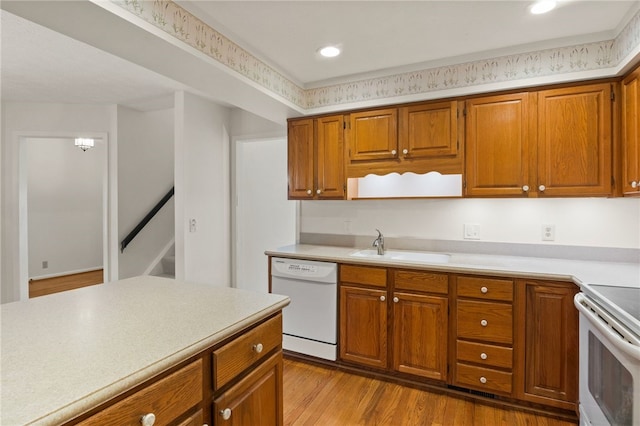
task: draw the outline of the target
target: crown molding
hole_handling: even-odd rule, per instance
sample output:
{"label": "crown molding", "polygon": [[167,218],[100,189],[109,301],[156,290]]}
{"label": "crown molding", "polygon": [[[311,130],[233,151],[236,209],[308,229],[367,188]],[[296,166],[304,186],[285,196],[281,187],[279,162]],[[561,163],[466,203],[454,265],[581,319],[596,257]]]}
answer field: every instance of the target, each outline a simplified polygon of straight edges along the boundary
{"label": "crown molding", "polygon": [[[171,0],[109,0],[114,4],[143,20],[180,42],[194,48],[262,88],[278,99],[283,99],[307,113],[329,112],[351,108],[431,99],[549,83],[608,77],[619,75],[640,56],[640,10],[636,12],[616,37],[610,40],[534,51],[460,63],[318,87],[305,89],[219,32]],[[104,2],[92,0],[99,5]]]}

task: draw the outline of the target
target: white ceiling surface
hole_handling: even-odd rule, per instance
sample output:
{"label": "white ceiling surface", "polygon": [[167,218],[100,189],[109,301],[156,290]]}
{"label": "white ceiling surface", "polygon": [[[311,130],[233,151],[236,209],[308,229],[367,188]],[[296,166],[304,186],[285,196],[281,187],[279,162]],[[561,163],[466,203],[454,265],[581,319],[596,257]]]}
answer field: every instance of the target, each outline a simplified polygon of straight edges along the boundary
{"label": "white ceiling surface", "polygon": [[[565,1],[554,11],[541,17],[528,14],[529,1],[308,1],[212,1],[196,0],[178,2],[204,21],[259,58],[280,70],[306,88],[353,79],[357,76],[388,74],[501,55],[610,39],[614,38],[638,9],[640,1]],[[2,100],[9,101],[119,104],[146,109],[145,102],[161,98],[169,99],[174,90],[186,89],[183,85],[158,73],[6,12],[1,11],[1,59],[0,64]],[[321,60],[315,51],[326,43],[340,44],[345,52],[339,58]]]}

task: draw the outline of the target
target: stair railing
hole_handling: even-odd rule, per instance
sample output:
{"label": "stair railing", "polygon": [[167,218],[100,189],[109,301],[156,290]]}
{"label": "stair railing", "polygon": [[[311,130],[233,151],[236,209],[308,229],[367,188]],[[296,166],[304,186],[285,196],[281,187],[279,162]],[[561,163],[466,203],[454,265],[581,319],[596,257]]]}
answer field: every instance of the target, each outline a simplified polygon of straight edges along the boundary
{"label": "stair railing", "polygon": [[174,194],[174,186],[169,191],[149,212],[138,224],[121,242],[121,254],[124,250],[128,245],[148,223],[171,198]]}

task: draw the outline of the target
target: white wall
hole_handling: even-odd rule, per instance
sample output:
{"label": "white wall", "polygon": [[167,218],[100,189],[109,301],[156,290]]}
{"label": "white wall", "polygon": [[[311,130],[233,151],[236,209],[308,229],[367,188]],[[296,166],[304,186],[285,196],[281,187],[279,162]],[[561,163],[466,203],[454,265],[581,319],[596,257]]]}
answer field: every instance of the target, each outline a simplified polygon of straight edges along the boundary
{"label": "white wall", "polygon": [[52,137],[67,136],[79,133],[107,133],[110,128],[111,116],[109,106],[26,103],[2,103],[2,162],[1,166],[2,180],[2,257],[1,297],[2,303],[18,300],[20,296],[20,259],[27,253],[20,253],[18,226],[20,213],[19,208],[19,159],[20,153],[19,144],[20,136],[47,136]]}
{"label": "white wall", "polygon": [[[480,224],[480,241],[518,243],[571,245],[597,247],[640,248],[640,198],[587,198],[561,199],[453,199],[322,201],[305,201],[301,203],[300,232],[307,233],[368,235],[375,236],[375,228],[379,228],[388,237],[442,240],[462,240],[464,223]],[[555,241],[551,242],[541,240],[541,224],[555,224]]]}
{"label": "white wall", "polygon": [[[119,222],[118,236],[120,242],[174,185],[174,110],[170,109],[142,112],[119,106],[117,112],[118,165],[118,212]],[[119,278],[122,279],[143,274],[150,264],[174,236],[174,199],[172,198],[141,231],[138,235],[119,256]]]}
{"label": "white wall", "polygon": [[[229,144],[230,110],[188,93],[178,92],[175,99],[175,162],[176,214],[175,220],[176,240],[176,278],[218,286],[230,286],[230,166]],[[190,220],[195,220],[195,229],[191,233],[189,224]]]}
{"label": "white wall", "polygon": [[[70,138],[26,138],[24,142],[26,150],[29,278],[34,278],[103,268],[103,184],[106,149],[105,142],[97,140],[93,148],[83,151],[74,145],[74,140]],[[44,260],[49,264],[45,269],[42,264]]]}

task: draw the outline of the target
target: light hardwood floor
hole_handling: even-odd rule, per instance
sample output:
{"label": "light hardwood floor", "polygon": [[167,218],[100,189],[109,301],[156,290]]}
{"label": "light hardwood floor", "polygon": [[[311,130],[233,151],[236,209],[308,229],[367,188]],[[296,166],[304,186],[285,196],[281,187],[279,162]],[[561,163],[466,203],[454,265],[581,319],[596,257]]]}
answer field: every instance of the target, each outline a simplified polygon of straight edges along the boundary
{"label": "light hardwood floor", "polygon": [[289,359],[285,359],[283,383],[284,391],[284,425],[318,425],[327,426],[372,425],[493,426],[575,426],[573,423],[514,410],[507,410],[463,399],[416,389]]}
{"label": "light hardwood floor", "polygon": [[103,269],[97,270],[45,279],[33,280],[29,281],[29,297],[31,298],[59,292],[88,286],[103,283]]}

